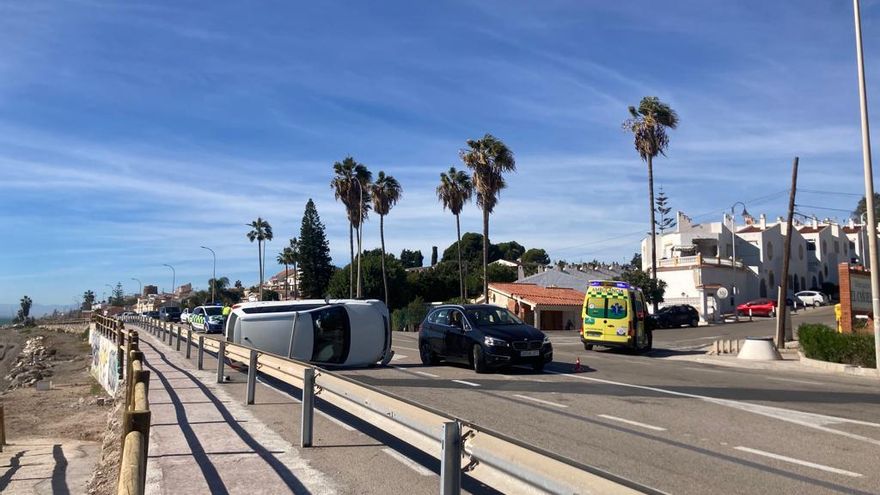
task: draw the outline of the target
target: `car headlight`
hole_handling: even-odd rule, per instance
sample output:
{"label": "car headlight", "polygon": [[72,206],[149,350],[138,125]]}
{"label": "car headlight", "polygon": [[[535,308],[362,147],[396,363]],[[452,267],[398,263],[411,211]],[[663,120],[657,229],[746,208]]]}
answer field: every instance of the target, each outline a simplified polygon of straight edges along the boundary
{"label": "car headlight", "polygon": [[551,342],[550,338],[549,336],[545,336],[543,340],[543,344],[550,344]]}
{"label": "car headlight", "polygon": [[509,343],[503,340],[489,336],[485,336],[484,341],[485,345],[490,346],[490,347],[495,346],[504,347],[509,346]]}

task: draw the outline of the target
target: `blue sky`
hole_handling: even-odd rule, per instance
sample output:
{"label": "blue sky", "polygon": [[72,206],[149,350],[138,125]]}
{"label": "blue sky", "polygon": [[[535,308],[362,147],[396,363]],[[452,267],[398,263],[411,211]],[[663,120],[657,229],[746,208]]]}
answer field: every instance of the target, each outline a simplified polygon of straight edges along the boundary
{"label": "blue sky", "polygon": [[[433,193],[440,172],[455,164],[466,139],[492,132],[513,148],[518,165],[491,220],[491,239],[546,248],[554,260],[628,260],[647,228],[645,168],[620,125],[629,106],[652,94],[671,104],[682,118],[666,157],[656,161],[655,175],[674,207],[709,222],[735,201],[746,201],[751,213],[784,214],[792,156],[801,156],[800,188],[854,194],[863,192],[851,3],[842,0],[714,2],[452,1],[426,2],[105,2],[84,0],[69,2],[0,2],[0,302],[30,295],[38,303],[69,304],[87,288],[100,294],[120,280],[129,293],[138,290],[132,277],[167,288],[172,284],[168,262],[177,268],[177,281],[204,287],[211,270],[210,254],[198,246],[209,245],[218,253],[217,273],[252,285],[257,279],[256,246],[247,241],[245,224],[259,215],[271,221],[277,239],[269,244],[270,259],[298,232],[305,201],[313,197],[328,231],[334,262],[342,266],[347,260],[347,226],[342,207],[334,201],[329,185],[332,163],[350,154],[370,167],[398,177],[405,193],[385,223],[388,250],[443,248],[454,240],[454,218],[441,209]],[[880,114],[880,1],[862,3],[872,115]],[[858,198],[841,194],[803,193],[797,203],[850,210]],[[479,211],[471,204],[462,217],[464,230],[480,229]],[[367,248],[378,246],[378,221],[370,221],[363,237]],[[843,217],[843,212],[799,207],[805,213]]]}

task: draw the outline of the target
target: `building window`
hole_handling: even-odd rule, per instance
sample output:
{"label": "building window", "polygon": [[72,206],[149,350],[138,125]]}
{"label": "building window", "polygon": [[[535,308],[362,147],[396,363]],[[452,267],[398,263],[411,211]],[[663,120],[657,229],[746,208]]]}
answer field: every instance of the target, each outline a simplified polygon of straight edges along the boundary
{"label": "building window", "polygon": [[821,247],[822,249],[822,254],[824,257],[824,254],[828,252],[827,247],[827,242],[823,240],[822,243]]}
{"label": "building window", "polygon": [[767,255],[767,259],[772,260],[773,258],[773,247],[772,243],[768,241],[766,247]]}
{"label": "building window", "polygon": [[773,271],[771,270],[768,275],[768,285],[772,288],[776,287],[775,277]]}
{"label": "building window", "polygon": [[835,254],[839,254],[840,252],[840,245],[839,241],[834,241],[834,246]]}
{"label": "building window", "polygon": [[826,263],[824,266],[824,274],[827,278],[828,274],[828,266]]}
{"label": "building window", "polygon": [[808,252],[815,252],[816,250],[816,245],[815,240],[806,240],[806,248]]}
{"label": "building window", "polygon": [[799,251],[799,259],[802,260],[803,260],[804,256],[804,247],[802,244],[798,246],[799,248],[798,253]]}

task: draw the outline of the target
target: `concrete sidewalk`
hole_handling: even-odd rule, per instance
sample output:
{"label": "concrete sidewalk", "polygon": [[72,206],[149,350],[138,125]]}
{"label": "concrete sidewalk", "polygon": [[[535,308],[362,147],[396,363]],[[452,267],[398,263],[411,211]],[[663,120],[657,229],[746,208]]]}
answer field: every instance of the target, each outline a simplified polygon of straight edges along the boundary
{"label": "concrete sidewalk", "polygon": [[152,414],[150,435],[146,493],[151,494],[245,493],[252,494],[298,493],[331,494],[337,491],[330,479],[310,466],[299,454],[297,449],[253,416],[249,410],[230,398],[216,383],[216,373],[195,370],[190,362],[143,331],[140,346],[146,357],[146,367],[151,373],[149,396]]}
{"label": "concrete sidewalk", "polygon": [[100,445],[96,442],[88,442],[72,440],[57,440],[45,438],[23,438],[9,441],[0,454],[0,494],[73,494],[85,493],[86,486],[100,452]]}

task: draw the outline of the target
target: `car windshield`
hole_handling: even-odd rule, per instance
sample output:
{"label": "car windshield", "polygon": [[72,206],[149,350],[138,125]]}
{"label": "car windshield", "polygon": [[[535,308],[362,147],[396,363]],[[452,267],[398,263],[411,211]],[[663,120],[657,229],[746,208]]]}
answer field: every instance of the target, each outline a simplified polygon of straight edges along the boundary
{"label": "car windshield", "polygon": [[165,311],[168,314],[173,314],[180,313],[180,309],[178,308],[165,308],[164,312]]}
{"label": "car windshield", "polygon": [[521,320],[504,308],[496,307],[482,307],[466,309],[467,316],[470,321],[476,325],[483,326],[510,325],[515,325],[524,324]]}
{"label": "car windshield", "polygon": [[222,308],[217,306],[212,306],[214,307],[208,307],[204,308],[205,312],[208,316],[215,316],[222,315]]}

